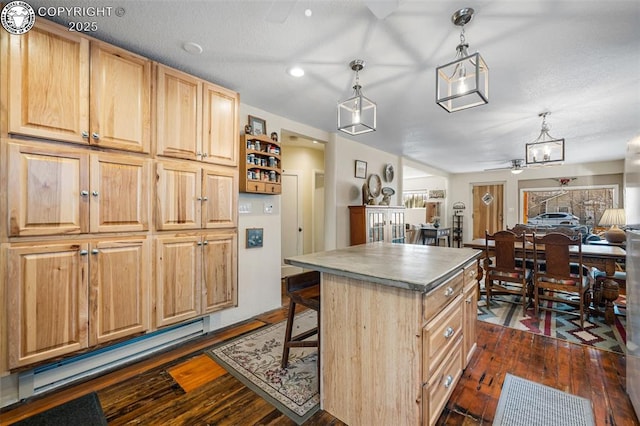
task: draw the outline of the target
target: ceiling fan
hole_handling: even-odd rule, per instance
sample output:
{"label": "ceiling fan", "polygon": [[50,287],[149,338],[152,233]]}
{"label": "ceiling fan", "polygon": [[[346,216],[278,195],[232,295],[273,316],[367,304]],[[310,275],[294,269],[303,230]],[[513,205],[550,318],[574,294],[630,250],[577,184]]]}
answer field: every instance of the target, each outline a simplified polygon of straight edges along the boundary
{"label": "ceiling fan", "polygon": [[518,174],[522,172],[527,166],[524,159],[512,159],[511,161],[510,159],[511,166],[497,168],[485,169],[485,171],[506,170],[511,170],[511,173],[516,174]]}

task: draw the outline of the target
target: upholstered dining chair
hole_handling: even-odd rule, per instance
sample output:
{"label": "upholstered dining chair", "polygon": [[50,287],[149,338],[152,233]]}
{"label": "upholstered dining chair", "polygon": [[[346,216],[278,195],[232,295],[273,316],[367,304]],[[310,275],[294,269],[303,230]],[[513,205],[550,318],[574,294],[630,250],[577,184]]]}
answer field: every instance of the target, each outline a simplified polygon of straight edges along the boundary
{"label": "upholstered dining chair", "polygon": [[[591,300],[591,276],[589,268],[583,264],[581,234],[571,236],[555,232],[540,236],[534,235],[533,242],[534,259],[544,258],[544,270],[534,266],[534,280],[535,313],[537,317],[540,310],[545,310],[580,315],[580,326],[583,330],[585,315],[589,318],[589,307]],[[566,311],[554,308],[553,302],[577,306],[579,312]],[[570,262],[571,247],[577,250],[573,257],[578,261]],[[537,261],[534,265],[538,265]]]}
{"label": "upholstered dining chair", "polygon": [[[283,354],[281,362],[281,367],[286,368],[288,364],[290,348],[295,347],[317,347],[319,351],[320,299],[320,272],[316,271],[309,271],[297,274],[285,278],[287,293],[290,300],[286,327],[283,348]],[[292,337],[295,317],[296,305],[299,304],[317,312],[317,326],[304,332]],[[318,335],[316,340],[305,340],[314,335]],[[320,363],[320,355],[318,350],[318,372]]]}
{"label": "upholstered dining chair", "polygon": [[[497,231],[492,235],[485,231],[486,250],[485,269],[486,273],[485,286],[488,307],[494,294],[510,294],[519,295],[524,314],[529,303],[532,270],[527,268],[521,258],[516,257],[516,244],[520,244],[526,254],[525,233],[517,234],[509,230]],[[493,251],[496,259],[490,259],[490,241],[494,244]]]}

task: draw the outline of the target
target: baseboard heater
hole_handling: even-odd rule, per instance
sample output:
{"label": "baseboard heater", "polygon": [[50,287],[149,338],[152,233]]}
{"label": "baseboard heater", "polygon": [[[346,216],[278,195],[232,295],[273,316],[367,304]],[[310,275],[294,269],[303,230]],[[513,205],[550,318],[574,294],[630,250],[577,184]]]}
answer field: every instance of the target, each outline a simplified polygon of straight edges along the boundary
{"label": "baseboard heater", "polygon": [[67,360],[39,367],[29,372],[21,373],[19,381],[19,389],[20,399],[48,391],[81,379],[104,373],[117,367],[162,351],[199,336],[205,333],[205,318],[169,329],[147,334],[113,346],[108,347]]}

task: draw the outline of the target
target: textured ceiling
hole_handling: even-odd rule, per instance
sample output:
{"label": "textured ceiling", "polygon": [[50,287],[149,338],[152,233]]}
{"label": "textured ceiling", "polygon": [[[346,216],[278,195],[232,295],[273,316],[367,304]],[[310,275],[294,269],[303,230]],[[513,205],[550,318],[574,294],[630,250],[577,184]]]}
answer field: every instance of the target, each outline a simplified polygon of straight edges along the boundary
{"label": "textured ceiling", "polygon": [[[524,157],[525,143],[534,141],[540,133],[540,111],[551,111],[548,121],[551,136],[566,138],[566,163],[623,159],[628,140],[640,135],[640,0],[459,1],[455,0],[396,1],[392,0],[350,1],[315,0],[273,1],[116,1],[56,0],[55,6],[107,6],[124,8],[124,16],[71,18],[62,15],[49,18],[55,21],[92,20],[98,23],[98,32],[89,34],[240,92],[241,102],[330,132],[336,132],[336,102],[352,96],[353,74],[347,64],[356,57],[368,62],[360,77],[364,95],[378,103],[378,131],[352,138],[358,142],[454,173],[476,171],[509,165],[511,159]],[[465,28],[470,53],[479,51],[490,68],[489,104],[450,114],[435,104],[435,67],[453,60],[460,30],[449,21],[454,10],[472,6],[477,14]],[[295,63],[305,68],[305,76],[296,80],[284,71]],[[201,55],[188,54],[181,46],[190,40],[204,47]],[[34,8],[53,5],[51,1],[29,1]],[[314,13],[309,18],[303,13],[308,7]]]}

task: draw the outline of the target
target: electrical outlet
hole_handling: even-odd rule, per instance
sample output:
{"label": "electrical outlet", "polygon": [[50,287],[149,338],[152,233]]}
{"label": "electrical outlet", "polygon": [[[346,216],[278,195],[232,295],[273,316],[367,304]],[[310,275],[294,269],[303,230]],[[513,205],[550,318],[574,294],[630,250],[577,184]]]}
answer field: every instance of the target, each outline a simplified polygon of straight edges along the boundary
{"label": "electrical outlet", "polygon": [[273,204],[266,202],[264,204],[264,213],[267,214],[272,214],[273,212]]}

